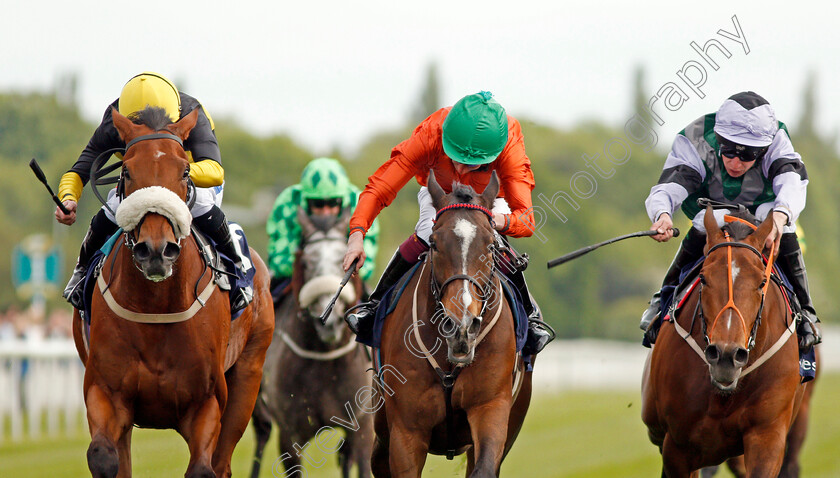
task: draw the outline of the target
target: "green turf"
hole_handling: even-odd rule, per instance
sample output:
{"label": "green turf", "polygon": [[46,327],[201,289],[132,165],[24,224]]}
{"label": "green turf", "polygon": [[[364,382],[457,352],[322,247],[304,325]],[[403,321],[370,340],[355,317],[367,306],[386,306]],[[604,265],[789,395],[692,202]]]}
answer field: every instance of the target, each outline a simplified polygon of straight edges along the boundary
{"label": "green turf", "polygon": [[[638,392],[571,392],[549,395],[537,393],[519,438],[502,469],[504,476],[537,478],[544,477],[641,477],[659,476],[660,464],[657,450],[649,443],[640,416]],[[88,437],[79,436],[73,439],[45,440],[15,444],[4,442],[0,447],[0,477],[46,477],[55,478],[88,476],[85,459]],[[815,393],[809,435],[804,450],[802,476],[812,478],[840,476],[840,416],[836,408],[836,397],[840,396],[840,374],[823,376]],[[187,447],[179,436],[171,431],[135,430],[133,440],[134,477],[168,477],[183,476],[188,459]],[[458,457],[450,463],[442,457],[430,457],[425,468],[424,477],[463,476],[464,458]],[[233,465],[234,477],[248,476],[254,445],[250,428],[235,452]],[[338,476],[334,457],[313,453],[313,460],[326,462],[321,468],[309,467],[307,476],[313,477]],[[266,451],[262,477],[283,477],[283,472],[272,472],[271,465],[278,457],[276,439],[274,435]]]}

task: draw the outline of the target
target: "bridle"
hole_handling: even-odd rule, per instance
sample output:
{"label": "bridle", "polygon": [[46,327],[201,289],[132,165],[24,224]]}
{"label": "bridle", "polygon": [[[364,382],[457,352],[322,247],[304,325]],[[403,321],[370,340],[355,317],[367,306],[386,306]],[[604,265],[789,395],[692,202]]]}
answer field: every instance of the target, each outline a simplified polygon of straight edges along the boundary
{"label": "bridle", "polygon": [[[745,335],[747,335],[747,326],[743,315],[734,301],[734,287],[732,273],[732,247],[738,247],[746,249],[756,254],[760,260],[766,262],[764,278],[760,286],[761,298],[756,317],[744,348],[750,352],[755,345],[757,330],[761,322],[766,293],[769,285],[773,266],[771,259],[775,251],[775,241],[771,247],[770,256],[766,259],[758,249],[746,243],[733,241],[728,232],[724,231],[725,241],[712,246],[706,254],[708,258],[714,251],[726,249],[727,257],[728,301],[715,317],[708,335],[702,307],[702,295],[705,278],[701,275],[697,312],[693,315],[700,318],[703,333],[707,346],[711,343],[710,335],[713,335],[718,321],[726,310],[732,309],[741,322]],[[734,222],[741,222],[749,226],[754,230],[758,229],[755,225],[740,218],[726,215],[724,219],[727,223]]]}
{"label": "bridle", "polygon": [[[179,137],[170,133],[165,133],[157,132],[139,136],[128,142],[122,151],[124,156],[131,147],[141,141],[161,139],[167,139],[175,141],[183,148],[183,140]],[[124,232],[125,244],[132,252],[132,258],[137,242],[136,234],[138,234],[145,219],[145,215],[133,230]],[[117,190],[121,200],[125,199],[124,180],[124,167],[118,182]],[[176,232],[175,226],[170,219],[166,217],[168,223],[177,239],[177,244],[180,248],[181,243],[181,239]],[[195,194],[192,194],[192,200],[187,207],[191,207],[195,200]],[[188,197],[190,197],[189,191],[190,187],[195,188],[191,181],[189,181],[188,192]],[[135,266],[140,268],[135,259]],[[111,154],[109,151],[105,153]]]}
{"label": "bridle", "polygon": [[[483,277],[485,280],[483,285],[479,280],[472,276],[467,274],[455,274],[444,280],[442,284],[438,284],[434,269],[434,262],[432,259],[432,255],[437,249],[433,241],[428,256],[429,263],[431,268],[430,273],[430,285],[432,296],[436,304],[436,310],[447,311],[442,301],[443,292],[447,286],[456,281],[463,280],[473,285],[480,292],[482,300],[482,308],[478,316],[479,318],[483,317],[490,302],[489,298],[492,296],[494,277],[497,272],[497,266],[495,258],[495,242],[489,246],[489,253],[483,257],[493,257],[489,276]],[[493,213],[488,209],[479,205],[467,203],[456,203],[444,207],[436,212],[435,223],[442,214],[448,211],[459,209],[465,209],[481,211],[489,220],[492,228],[493,222]]]}

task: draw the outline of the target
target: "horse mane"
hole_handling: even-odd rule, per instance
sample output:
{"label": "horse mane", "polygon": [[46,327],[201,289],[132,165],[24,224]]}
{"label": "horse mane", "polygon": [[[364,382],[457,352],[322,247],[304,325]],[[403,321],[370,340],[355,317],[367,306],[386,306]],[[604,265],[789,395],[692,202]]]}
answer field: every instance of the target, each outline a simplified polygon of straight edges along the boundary
{"label": "horse mane", "polygon": [[478,195],[474,189],[471,186],[457,182],[454,182],[452,186],[452,191],[450,195],[453,204],[458,203],[477,204],[478,200],[477,199]]}
{"label": "horse mane", "polygon": [[172,122],[164,108],[153,106],[148,106],[142,110],[132,113],[127,116],[132,122],[138,125],[143,125],[147,126],[154,131],[158,131],[164,129],[169,125],[173,123]]}
{"label": "horse mane", "polygon": [[[754,229],[743,223],[738,221],[733,221],[724,225],[721,229],[728,232],[732,236],[733,240],[739,241],[743,240],[748,236],[754,232]],[[757,226],[760,225],[760,221],[751,213],[747,210],[742,211],[736,211],[729,214],[730,216],[745,220]]]}

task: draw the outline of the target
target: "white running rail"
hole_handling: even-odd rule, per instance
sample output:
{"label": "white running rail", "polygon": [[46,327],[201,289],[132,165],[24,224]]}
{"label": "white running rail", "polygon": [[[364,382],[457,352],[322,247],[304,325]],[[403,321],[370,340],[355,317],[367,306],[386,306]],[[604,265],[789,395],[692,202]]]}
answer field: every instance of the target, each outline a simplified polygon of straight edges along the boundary
{"label": "white running rail", "polygon": [[[85,408],[82,393],[84,370],[72,340],[35,337],[27,339],[0,339],[0,443],[7,440],[40,439],[44,427],[50,437],[61,435],[74,436],[78,434]],[[24,428],[24,415],[28,425]]]}

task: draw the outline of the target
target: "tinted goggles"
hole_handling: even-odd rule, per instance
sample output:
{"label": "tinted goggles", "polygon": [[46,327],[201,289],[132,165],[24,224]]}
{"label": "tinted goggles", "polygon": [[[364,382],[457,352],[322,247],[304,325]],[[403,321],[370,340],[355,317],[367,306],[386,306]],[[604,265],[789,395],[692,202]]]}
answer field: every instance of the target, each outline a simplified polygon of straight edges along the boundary
{"label": "tinted goggles", "polygon": [[754,147],[738,144],[730,141],[718,135],[717,138],[719,146],[719,151],[720,155],[732,158],[736,157],[743,162],[748,162],[757,161],[763,158],[769,147]]}
{"label": "tinted goggles", "polygon": [[309,199],[309,204],[310,208],[338,207],[341,207],[342,203],[342,198],[327,198],[325,199]]}

